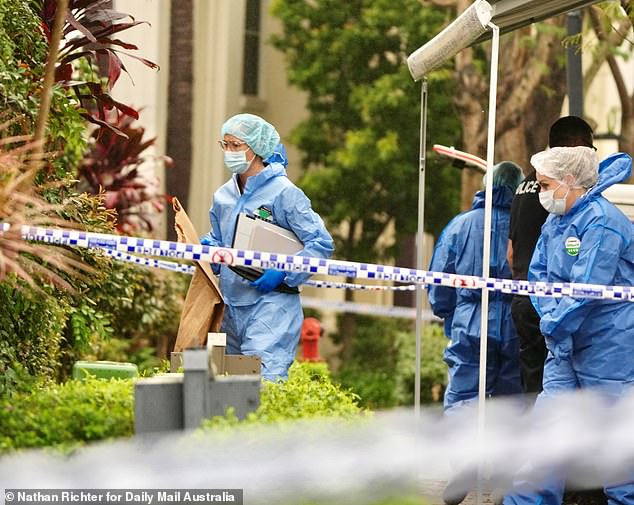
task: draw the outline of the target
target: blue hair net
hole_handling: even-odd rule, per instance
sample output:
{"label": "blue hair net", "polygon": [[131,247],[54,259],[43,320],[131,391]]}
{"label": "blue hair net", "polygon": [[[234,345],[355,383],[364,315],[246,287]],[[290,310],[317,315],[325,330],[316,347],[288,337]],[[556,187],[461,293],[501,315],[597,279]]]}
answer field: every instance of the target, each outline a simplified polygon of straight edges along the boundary
{"label": "blue hair net", "polygon": [[521,168],[516,164],[510,161],[504,161],[497,164],[493,167],[493,186],[507,186],[513,193],[515,191],[523,179],[523,174]]}
{"label": "blue hair net", "polygon": [[274,163],[278,163],[283,165],[284,167],[288,167],[288,160],[285,147],[281,142],[275,149],[272,155],[265,159],[264,160],[264,164],[267,165]]}
{"label": "blue hair net", "polygon": [[236,115],[228,119],[223,125],[221,129],[221,137],[228,134],[242,140],[259,156],[263,159],[266,159],[272,155],[280,140],[280,136],[274,127],[263,119],[256,115],[244,113]]}

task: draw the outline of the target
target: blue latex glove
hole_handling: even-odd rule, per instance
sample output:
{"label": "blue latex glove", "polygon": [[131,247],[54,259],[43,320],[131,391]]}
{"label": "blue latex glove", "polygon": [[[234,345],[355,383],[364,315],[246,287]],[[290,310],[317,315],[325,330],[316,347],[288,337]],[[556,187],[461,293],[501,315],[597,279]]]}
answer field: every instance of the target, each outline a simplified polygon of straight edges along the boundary
{"label": "blue latex glove", "polygon": [[263,293],[267,293],[271,291],[280,285],[283,281],[286,275],[283,271],[272,269],[267,269],[259,278],[249,284],[255,288],[259,291]]}
{"label": "blue latex glove", "polygon": [[212,244],[210,237],[204,236],[200,239],[200,243],[203,245],[211,246]]}

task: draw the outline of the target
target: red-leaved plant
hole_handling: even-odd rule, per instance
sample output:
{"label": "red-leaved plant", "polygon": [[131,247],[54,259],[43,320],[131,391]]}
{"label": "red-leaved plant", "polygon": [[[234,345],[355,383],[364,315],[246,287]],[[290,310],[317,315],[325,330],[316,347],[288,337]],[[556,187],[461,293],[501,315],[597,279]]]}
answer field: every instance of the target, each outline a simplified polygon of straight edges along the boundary
{"label": "red-leaved plant", "polygon": [[[69,0],[61,47],[58,56],[59,64],[56,70],[56,81],[73,89],[83,109],[82,114],[88,121],[121,134],[111,122],[107,120],[108,112],[115,109],[138,120],[138,112],[133,108],[113,99],[109,93],[123,71],[128,72],[119,56],[119,53],[138,60],[150,68],[159,68],[155,63],[121,50],[138,50],[137,46],[123,41],[112,36],[118,33],[143,23],[135,20],[132,16],[107,8],[110,0]],[[98,68],[105,83],[100,80],[93,81],[85,80],[79,81],[73,80],[74,62],[81,58],[85,58]],[[35,0],[39,6],[43,29],[49,40],[57,5],[57,0]]]}
{"label": "red-leaved plant", "polygon": [[[128,116],[117,114],[110,124],[115,128],[107,130],[103,129],[94,131],[89,141],[89,149],[79,170],[80,181],[77,190],[99,195],[101,189],[105,194],[104,204],[107,208],[115,209],[118,215],[117,228],[120,232],[128,234],[154,231],[159,217],[165,206],[165,196],[160,193],[159,179],[154,174],[155,163],[162,160],[168,167],[171,163],[171,159],[165,156],[143,155],[146,150],[155,143],[155,138],[143,140],[144,127],[133,125],[134,120]],[[122,132],[125,136],[115,133],[114,129]]]}

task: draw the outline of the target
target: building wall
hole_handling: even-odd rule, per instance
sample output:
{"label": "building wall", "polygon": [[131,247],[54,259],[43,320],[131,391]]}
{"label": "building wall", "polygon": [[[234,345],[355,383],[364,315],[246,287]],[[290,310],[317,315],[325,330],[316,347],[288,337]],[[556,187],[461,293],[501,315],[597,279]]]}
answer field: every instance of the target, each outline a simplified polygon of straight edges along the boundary
{"label": "building wall", "polygon": [[[149,60],[159,65],[159,70],[151,69],[135,59],[119,55],[129,74],[123,72],[112,90],[112,94],[115,99],[133,107],[139,111],[139,125],[145,128],[144,140],[156,137],[155,145],[149,147],[144,154],[149,157],[144,166],[150,166],[161,182],[161,191],[164,192],[164,166],[162,161],[155,157],[165,155],[166,138],[168,69],[169,61],[169,3],[161,0],[113,0],[113,9],[129,14],[136,20],[145,22],[124,32],[121,36],[122,40],[136,45],[139,50],[123,50]],[[156,234],[162,238],[165,234],[164,229],[165,225],[162,221]]]}
{"label": "building wall", "polygon": [[122,33],[121,38],[138,46],[138,50],[122,50],[125,52],[145,58],[160,65],[160,70],[152,70],[139,61],[124,55],[120,56],[130,75],[123,72],[113,89],[113,94],[115,98],[140,110],[140,122],[145,129],[148,137],[159,136],[155,152],[164,153],[165,137],[165,126],[167,110],[166,105],[168,65],[169,61],[169,3],[161,0],[114,0],[112,8],[131,15],[138,21],[146,22]]}
{"label": "building wall", "polygon": [[222,155],[217,143],[220,128],[225,118],[234,113],[235,105],[240,97],[238,83],[241,79],[242,57],[242,34],[244,19],[244,2],[233,2],[194,0],[194,82],[192,178],[190,190],[190,206],[187,210],[194,225],[201,235],[209,229],[208,212],[213,192],[227,179],[227,174],[222,164]]}

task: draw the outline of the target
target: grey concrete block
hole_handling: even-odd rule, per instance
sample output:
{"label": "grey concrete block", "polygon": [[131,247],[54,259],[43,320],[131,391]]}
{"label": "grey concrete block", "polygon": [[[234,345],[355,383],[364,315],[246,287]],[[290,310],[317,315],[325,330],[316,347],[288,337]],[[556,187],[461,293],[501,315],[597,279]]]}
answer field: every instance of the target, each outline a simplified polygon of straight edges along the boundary
{"label": "grey concrete block", "polygon": [[182,430],[184,426],[183,413],[183,374],[170,374],[136,380],[134,391],[135,399],[135,434],[143,434],[178,430]]}
{"label": "grey concrete block", "polygon": [[194,429],[200,426],[202,420],[206,417],[207,407],[207,392],[209,380],[209,365],[207,349],[198,349],[194,350],[186,349],[183,354],[184,364],[183,407],[184,425],[185,429]]}
{"label": "grey concrete block", "polygon": [[218,377],[213,381],[209,381],[207,392],[207,409],[206,416],[207,418],[220,415],[224,415],[227,407],[234,407],[236,415],[239,419],[243,419],[249,412],[256,410],[260,403],[260,391],[261,385],[260,376],[248,375],[250,376],[228,376]]}
{"label": "grey concrete block", "polygon": [[213,376],[209,350],[205,348],[200,349],[186,349],[180,356],[172,353],[172,367],[179,366],[181,358],[185,373],[172,373],[138,380],[135,386],[135,433],[142,434],[198,428],[204,419],[224,414],[229,407],[233,407],[240,420],[259,406],[261,385],[259,371],[259,358],[248,356],[239,356],[246,359],[238,368],[254,375],[243,375]]}
{"label": "grey concrete block", "polygon": [[185,372],[192,371],[203,371],[209,374],[209,356],[206,348],[201,348],[197,349],[186,349],[183,353],[183,365]]}

